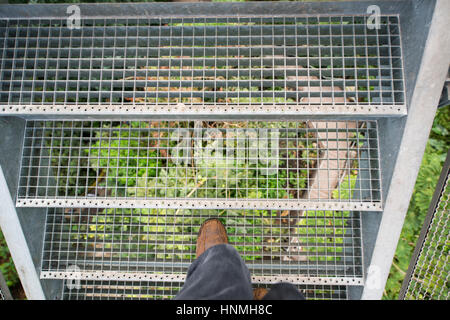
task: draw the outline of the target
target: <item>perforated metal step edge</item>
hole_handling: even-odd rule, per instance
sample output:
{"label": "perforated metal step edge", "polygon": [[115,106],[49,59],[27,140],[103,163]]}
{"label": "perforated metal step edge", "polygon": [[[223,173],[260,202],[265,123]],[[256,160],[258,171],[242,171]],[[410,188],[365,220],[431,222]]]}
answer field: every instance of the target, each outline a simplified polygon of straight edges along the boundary
{"label": "perforated metal step edge", "polygon": [[[53,272],[45,271],[40,274],[41,279],[55,279],[78,280],[98,280],[102,281],[115,280],[138,281],[159,281],[164,282],[185,281],[185,275],[175,274],[159,274],[137,273],[108,271],[96,272],[79,272],[75,271],[61,272]],[[364,285],[364,278],[342,277],[308,277],[292,275],[287,276],[251,276],[252,284],[272,284],[280,282],[289,282],[295,284],[309,284],[332,285]]]}
{"label": "perforated metal step edge", "polygon": [[302,115],[307,116],[313,115],[324,116],[338,116],[342,115],[359,116],[403,116],[407,115],[407,111],[406,106],[384,106],[382,110],[377,107],[373,108],[369,106],[329,106],[325,105],[317,106],[286,105],[278,106],[232,106],[228,107],[204,105],[202,106],[188,106],[181,103],[176,105],[160,106],[156,107],[135,105],[129,106],[105,105],[99,106],[92,105],[88,106],[79,105],[74,107],[53,105],[54,106],[24,106],[20,105],[0,106],[0,112],[5,116],[15,116],[20,115],[41,117],[45,117],[50,115],[71,117],[75,115],[80,116],[162,116],[166,117],[171,116],[222,116],[226,118],[232,117],[238,119],[244,116],[249,119],[255,116],[268,116],[272,115],[278,118],[289,116],[298,116]]}
{"label": "perforated metal step edge", "polygon": [[346,210],[369,211],[383,211],[382,203],[350,202],[346,203],[331,201],[327,202],[323,201],[318,202],[291,200],[284,200],[270,201],[258,200],[254,201],[248,200],[247,201],[239,200],[234,201],[228,200],[225,201],[221,200],[217,201],[211,200],[179,200],[175,199],[153,200],[140,200],[120,199],[76,200],[56,198],[57,199],[41,199],[27,200],[19,199],[15,202],[17,207],[33,207],[76,208],[80,207],[87,208],[151,208],[172,209],[176,208],[189,209],[262,209],[285,210]]}

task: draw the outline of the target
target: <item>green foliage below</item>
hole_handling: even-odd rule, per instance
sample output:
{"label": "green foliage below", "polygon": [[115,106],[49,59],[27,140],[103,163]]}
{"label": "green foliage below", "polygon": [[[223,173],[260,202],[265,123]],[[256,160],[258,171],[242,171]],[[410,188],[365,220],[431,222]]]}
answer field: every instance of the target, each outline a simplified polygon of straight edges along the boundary
{"label": "green foliage below", "polygon": [[[133,130],[141,128],[142,122],[132,122],[128,124],[121,124],[112,127],[111,134],[96,132],[96,138],[100,138],[93,144],[83,146],[84,153],[89,159],[89,167],[95,171],[97,176],[105,175],[105,180],[98,182],[98,186],[108,188],[112,192],[111,196],[146,198],[150,197],[161,198],[242,198],[258,199],[277,198],[293,198],[293,194],[287,191],[289,187],[292,191],[306,189],[307,169],[286,171],[286,160],[274,161],[268,149],[267,161],[243,159],[250,156],[251,151],[244,157],[234,153],[229,156],[223,153],[222,148],[218,149],[216,140],[205,138],[190,145],[184,145],[182,139],[180,143],[167,131],[162,131],[160,138],[150,137],[148,130]],[[283,159],[296,159],[295,149],[302,149],[302,159],[315,159],[317,155],[310,142],[306,143],[304,133],[282,132],[280,138],[289,138],[289,151],[284,150]],[[193,158],[187,162],[178,164],[182,156],[176,153],[186,147]],[[236,138],[231,136],[224,141],[223,150],[229,147],[235,150]],[[255,139],[252,143],[250,139],[238,148],[256,150]],[[63,187],[62,195],[67,185],[65,176],[58,184]],[[305,168],[314,166],[305,162],[301,167]],[[288,127],[295,128],[296,123],[287,123]],[[270,128],[274,125],[268,121],[266,127]],[[55,157],[60,152],[54,148]],[[156,147],[149,147],[148,140]],[[55,166],[66,165],[55,162]],[[168,124],[161,123],[162,128]],[[75,178],[78,172],[73,172]],[[61,161],[57,157],[54,161]],[[69,171],[69,185],[71,180]],[[128,127],[132,130],[123,130]],[[190,162],[195,160],[195,165]]]}
{"label": "green foliage below", "polygon": [[440,175],[445,158],[450,145],[450,106],[438,109],[418,175],[409,207],[396,252],[384,292],[383,299],[397,299],[399,294],[404,277],[407,270],[429,206],[438,180]]}
{"label": "green foliage below", "polygon": [[11,257],[3,234],[0,229],[0,271],[4,276],[8,286],[11,287],[17,284],[19,281],[18,275]]}

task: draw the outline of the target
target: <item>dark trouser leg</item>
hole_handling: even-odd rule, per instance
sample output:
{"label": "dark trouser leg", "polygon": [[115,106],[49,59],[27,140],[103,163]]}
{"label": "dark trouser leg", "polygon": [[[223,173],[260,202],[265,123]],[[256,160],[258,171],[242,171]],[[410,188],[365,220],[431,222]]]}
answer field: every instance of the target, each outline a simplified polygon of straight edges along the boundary
{"label": "dark trouser leg", "polygon": [[[222,244],[211,247],[207,250],[198,258],[192,263],[188,270],[185,284],[175,298],[176,299],[195,300],[199,299],[218,300],[251,300],[253,296],[251,284],[250,272],[238,253],[235,248],[227,244]],[[304,296],[290,283],[280,283],[272,286],[272,288],[263,299],[278,300],[278,299],[303,300]]]}
{"label": "dark trouser leg", "polygon": [[262,300],[305,300],[305,298],[301,292],[293,285],[290,283],[278,283],[273,285],[266,295],[264,296]]}
{"label": "dark trouser leg", "polygon": [[184,286],[177,295],[175,299],[195,300],[199,299],[218,300],[231,300],[235,299],[246,300],[250,300],[253,296],[251,284],[250,272],[234,247],[227,244],[221,244],[209,248],[194,261],[189,268]]}

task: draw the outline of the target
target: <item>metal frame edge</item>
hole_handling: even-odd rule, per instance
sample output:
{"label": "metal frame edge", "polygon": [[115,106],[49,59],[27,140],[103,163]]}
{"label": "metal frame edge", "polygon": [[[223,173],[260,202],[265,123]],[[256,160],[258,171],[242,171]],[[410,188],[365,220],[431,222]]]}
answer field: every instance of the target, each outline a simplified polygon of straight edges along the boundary
{"label": "metal frame edge", "polygon": [[16,268],[27,298],[34,300],[44,300],[45,296],[34,264],[18,217],[1,166],[0,167],[0,202],[1,206],[0,225],[9,248]]}
{"label": "metal frame edge", "polygon": [[[450,10],[450,2],[446,0],[437,0],[434,10],[426,43],[412,97],[405,128],[386,201],[369,267],[366,273],[366,279],[361,299],[366,300],[381,299],[400,235],[426,144],[446,76],[450,59],[448,55],[450,51],[450,35],[438,33],[448,29],[448,22],[447,15]],[[404,195],[401,199],[398,194]]]}

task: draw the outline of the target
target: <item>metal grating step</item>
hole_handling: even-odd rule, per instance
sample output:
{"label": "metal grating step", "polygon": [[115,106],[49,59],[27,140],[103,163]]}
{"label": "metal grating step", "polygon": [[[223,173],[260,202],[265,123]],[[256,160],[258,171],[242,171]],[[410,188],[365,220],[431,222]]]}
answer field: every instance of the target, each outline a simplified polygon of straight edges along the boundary
{"label": "metal grating step", "polygon": [[[62,299],[67,300],[151,300],[172,299],[182,287],[183,282],[162,282],[140,281],[106,281],[84,280],[77,283],[70,281],[65,281],[63,288]],[[347,300],[347,286],[313,285],[297,285],[296,287],[303,293],[308,300]],[[258,285],[254,287],[265,287],[270,288],[270,285]]]}
{"label": "metal grating step", "polygon": [[66,207],[137,207],[216,209],[220,208],[237,209],[278,209],[381,210],[381,188],[376,121],[339,121],[327,122],[314,120],[289,122],[239,121],[234,122],[216,121],[160,121],[156,122],[144,121],[119,122],[107,121],[28,121],[26,125],[23,154],[17,201],[17,206]]}
{"label": "metal grating step", "polygon": [[361,213],[356,211],[310,211],[240,210],[140,209],[123,209],[55,208],[48,209],[42,258],[41,278],[100,280],[114,280],[183,281],[188,267],[195,258],[196,240],[200,226],[208,218],[217,217],[225,224],[231,245],[235,247],[246,262],[255,283],[273,283],[284,281],[300,284],[322,284],[363,285],[363,262],[361,224]]}
{"label": "metal grating step", "polygon": [[118,18],[83,19],[81,29],[66,28],[66,19],[0,19],[0,114],[162,114],[166,115],[181,114],[271,115],[284,114],[406,114],[404,91],[401,42],[398,16],[380,16],[380,29],[370,29],[366,27],[367,16],[343,16],[277,17],[251,16],[124,19]]}

